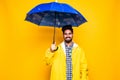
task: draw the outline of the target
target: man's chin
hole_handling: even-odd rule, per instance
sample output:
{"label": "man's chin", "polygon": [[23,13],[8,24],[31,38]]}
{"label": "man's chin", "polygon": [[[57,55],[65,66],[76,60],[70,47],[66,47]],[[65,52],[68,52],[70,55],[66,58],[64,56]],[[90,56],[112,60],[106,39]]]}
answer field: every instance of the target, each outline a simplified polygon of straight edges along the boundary
{"label": "man's chin", "polygon": [[66,43],[68,43],[72,42],[72,40],[65,40]]}

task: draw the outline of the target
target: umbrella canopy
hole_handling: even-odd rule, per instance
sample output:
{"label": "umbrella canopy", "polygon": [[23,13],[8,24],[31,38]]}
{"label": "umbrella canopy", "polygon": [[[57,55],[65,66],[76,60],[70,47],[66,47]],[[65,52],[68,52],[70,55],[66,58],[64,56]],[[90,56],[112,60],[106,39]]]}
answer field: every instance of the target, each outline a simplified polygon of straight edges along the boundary
{"label": "umbrella canopy", "polygon": [[47,3],[41,4],[35,7],[31,10],[29,11],[25,20],[29,21],[38,25],[45,26],[50,26],[61,27],[67,25],[78,26],[83,23],[87,21],[86,20],[81,14],[81,13],[76,10],[69,5],[64,3],[52,2],[51,3]]}
{"label": "umbrella canopy", "polygon": [[49,2],[51,3],[46,3],[40,4],[35,7],[27,13],[27,15],[25,19],[26,20],[35,24],[42,26],[49,26],[54,27],[54,31],[53,42],[55,41],[55,27],[62,27],[66,25],[78,26],[87,21],[82,15],[82,14],[75,9],[70,6],[70,5],[63,3],[53,2]]}

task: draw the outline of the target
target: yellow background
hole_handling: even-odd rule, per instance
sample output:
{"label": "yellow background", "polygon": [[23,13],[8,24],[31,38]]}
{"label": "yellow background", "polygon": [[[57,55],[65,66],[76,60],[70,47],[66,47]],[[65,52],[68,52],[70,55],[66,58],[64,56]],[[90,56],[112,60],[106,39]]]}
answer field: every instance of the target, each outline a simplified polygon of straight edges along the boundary
{"label": "yellow background", "polygon": [[[52,2],[52,0],[4,0],[0,0],[0,80],[49,80],[50,67],[46,66],[44,62],[44,53],[47,48],[51,45],[52,41],[53,32],[53,28],[52,27],[48,27],[38,26],[29,22],[25,21],[24,20],[28,11],[32,9],[35,6],[41,3],[48,2]],[[64,2],[69,4],[81,12],[88,21],[88,22],[83,24],[80,26],[76,28],[74,28],[74,41],[84,48],[88,62],[89,74],[89,79],[92,80],[120,80],[120,27],[120,1],[118,0],[59,0],[59,2]],[[62,37],[61,29],[57,27],[56,32],[56,41],[58,45],[63,40]]]}

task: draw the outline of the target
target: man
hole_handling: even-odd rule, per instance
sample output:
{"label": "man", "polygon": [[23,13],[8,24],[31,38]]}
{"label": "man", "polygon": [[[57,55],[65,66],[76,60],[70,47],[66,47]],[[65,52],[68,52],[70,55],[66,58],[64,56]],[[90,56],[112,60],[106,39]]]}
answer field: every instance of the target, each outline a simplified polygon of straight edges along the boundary
{"label": "man", "polygon": [[82,49],[74,42],[73,42],[72,38],[73,40],[73,30],[71,25],[67,25],[62,28],[64,41],[59,45],[57,47],[55,43],[51,45],[51,46],[46,52],[46,61],[48,65],[51,65],[51,73],[50,80],[87,80],[87,64],[86,60],[85,55]]}

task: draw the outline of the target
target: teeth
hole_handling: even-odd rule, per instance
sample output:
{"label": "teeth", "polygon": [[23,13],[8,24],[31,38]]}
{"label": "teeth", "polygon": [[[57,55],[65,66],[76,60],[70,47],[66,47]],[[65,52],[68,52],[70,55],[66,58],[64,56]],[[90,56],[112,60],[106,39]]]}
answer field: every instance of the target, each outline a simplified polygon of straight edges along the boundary
{"label": "teeth", "polygon": [[71,38],[67,38],[65,39],[69,39]]}

